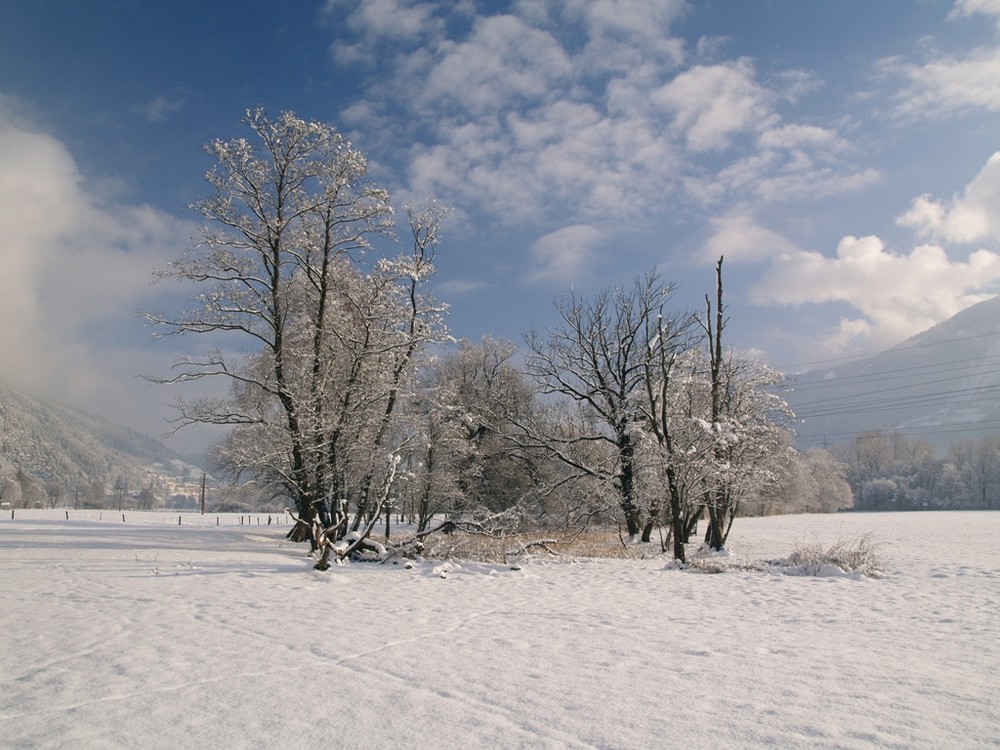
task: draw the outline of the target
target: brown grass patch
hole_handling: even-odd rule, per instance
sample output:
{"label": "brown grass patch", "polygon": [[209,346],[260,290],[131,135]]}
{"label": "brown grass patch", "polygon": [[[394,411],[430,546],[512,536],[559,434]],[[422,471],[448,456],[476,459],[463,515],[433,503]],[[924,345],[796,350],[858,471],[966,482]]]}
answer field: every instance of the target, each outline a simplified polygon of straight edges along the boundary
{"label": "brown grass patch", "polygon": [[659,543],[623,546],[616,530],[604,529],[573,533],[555,533],[543,531],[506,535],[501,537],[458,531],[450,534],[436,533],[425,538],[422,556],[426,558],[449,560],[463,560],[505,564],[530,556],[535,557],[602,558],[631,559],[660,554]]}

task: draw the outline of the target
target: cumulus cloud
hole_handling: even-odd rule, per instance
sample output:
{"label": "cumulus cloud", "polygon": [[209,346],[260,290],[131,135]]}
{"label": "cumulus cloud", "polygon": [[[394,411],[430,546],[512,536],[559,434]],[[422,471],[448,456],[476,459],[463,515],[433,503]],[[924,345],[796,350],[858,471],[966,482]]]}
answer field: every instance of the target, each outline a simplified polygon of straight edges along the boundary
{"label": "cumulus cloud", "polygon": [[[690,8],[686,3],[633,0],[566,0],[562,2],[513,2],[500,14],[482,10],[484,6],[404,3],[423,30],[420,44],[376,45],[387,33],[371,12],[376,0],[354,4],[348,25],[337,26],[337,44],[378,51],[384,57],[381,77],[364,80],[365,97],[346,109],[343,117],[360,132],[372,132],[381,153],[405,163],[406,183],[398,189],[409,196],[433,195],[456,207],[461,215],[542,234],[564,227],[632,227],[648,233],[653,225],[689,220],[691,209],[716,212],[719,206],[810,201],[864,189],[881,178],[875,168],[853,166],[854,151],[836,124],[797,122],[780,112],[823,85],[814,73],[798,69],[769,70],[763,81],[752,59],[710,60],[703,44],[692,62],[683,40],[670,27]],[[766,245],[781,245],[760,226],[737,225],[735,213],[714,223],[711,247],[738,247],[746,257],[758,257]],[[733,233],[754,229],[741,245]]]}
{"label": "cumulus cloud", "polygon": [[[421,46],[432,44],[440,35],[445,25],[445,19],[439,15],[439,3],[418,0],[327,0],[322,12],[338,32],[344,29],[351,30],[356,37],[352,40],[342,37],[335,38],[330,45],[331,57],[341,65],[351,67],[373,65],[384,59],[400,52],[402,47],[411,52]],[[462,3],[456,3],[452,13],[458,13]]]}
{"label": "cumulus cloud", "polygon": [[691,176],[685,182],[685,189],[689,196],[706,205],[736,200],[743,201],[751,200],[762,205],[786,204],[790,202],[813,202],[833,196],[859,192],[883,179],[881,172],[873,167],[857,167],[850,162],[856,149],[834,130],[813,125],[787,124],[772,120],[757,136],[756,148],[746,155],[735,158],[713,174]]}
{"label": "cumulus cloud", "polygon": [[955,6],[949,15],[951,19],[980,15],[993,16],[1000,24],[1000,0],[956,0]]}
{"label": "cumulus cloud", "polygon": [[1000,213],[996,210],[1000,203],[1000,152],[996,152],[988,160],[985,166],[967,186],[961,195],[957,195],[948,200],[935,200],[929,195],[920,196],[913,201],[909,210],[897,218],[896,224],[915,230],[920,237],[960,243],[971,243],[985,240],[1000,241]]}
{"label": "cumulus cloud", "polygon": [[1000,111],[1000,47],[979,47],[961,56],[938,56],[921,64],[899,57],[885,58],[879,62],[878,69],[882,74],[903,79],[904,84],[894,96],[892,114],[900,118],[911,119],[948,116],[978,110],[993,112]]}
{"label": "cumulus cloud", "polygon": [[751,298],[756,304],[791,305],[845,303],[860,313],[860,317],[843,319],[837,330],[824,342],[830,351],[839,351],[862,340],[871,345],[890,346],[953,315],[963,309],[992,296],[1000,279],[1000,255],[984,250],[973,252],[966,261],[951,260],[941,246],[920,245],[907,255],[889,252],[880,238],[873,236],[859,238],[848,236],[839,242],[835,257],[804,251],[783,254],[774,259],[765,274],[752,290]]}
{"label": "cumulus cloud", "polygon": [[690,149],[699,152],[726,148],[737,133],[757,130],[776,119],[770,105],[770,93],[757,82],[752,63],[746,58],[737,61],[714,65],[697,65],[678,75],[658,90],[651,93],[652,101],[673,114],[673,126],[682,133]]}
{"label": "cumulus cloud", "polygon": [[669,67],[681,64],[684,58],[684,43],[670,33],[670,25],[686,12],[687,4],[684,0],[660,0],[651,3],[647,0],[567,0],[563,10],[564,17],[583,24],[587,41],[580,59],[581,66],[588,70],[623,73],[633,71],[651,58]]}
{"label": "cumulus cloud", "polygon": [[362,28],[368,33],[392,39],[414,39],[426,32],[428,26],[439,26],[439,22],[435,20],[435,8],[433,4],[424,2],[407,2],[403,0],[368,0],[359,4],[349,22],[357,28]]}
{"label": "cumulus cloud", "polygon": [[533,244],[531,251],[536,264],[529,277],[532,281],[555,281],[570,283],[581,280],[587,273],[595,254],[595,249],[603,234],[595,227],[584,225],[574,225],[557,230],[542,237]]}
{"label": "cumulus cloud", "polygon": [[[892,106],[889,112],[895,117],[907,120],[953,116],[976,111],[1000,112],[1000,47],[994,44],[972,47],[953,54],[943,54],[930,45],[925,48],[925,59],[917,61],[901,55],[887,57],[877,61],[876,70],[881,77],[900,80],[902,84],[891,97]],[[996,0],[957,0],[947,19],[958,22],[983,16],[991,19],[1000,31],[1000,2]]]}
{"label": "cumulus cloud", "polygon": [[467,122],[439,129],[440,145],[414,147],[409,170],[411,190],[416,194],[440,195],[455,205],[481,205],[500,223],[528,221],[541,225],[553,220],[553,207],[562,207],[558,216],[570,222],[617,221],[632,219],[674,191],[675,178],[668,168],[679,160],[672,144],[638,124],[618,121],[589,104],[561,101],[520,114],[511,114],[501,122],[493,120]]}
{"label": "cumulus cloud", "polygon": [[702,249],[702,257],[708,261],[713,261],[722,256],[736,263],[761,260],[792,252],[796,249],[793,243],[779,233],[759,224],[749,207],[741,206],[731,210],[724,215],[710,220],[711,236]]}
{"label": "cumulus cloud", "polygon": [[428,111],[437,113],[457,107],[473,116],[496,111],[524,101],[542,100],[569,75],[572,65],[562,46],[546,31],[533,28],[515,16],[500,15],[478,19],[469,40],[456,43],[449,41],[441,45],[438,59],[428,72],[426,82],[416,102]]}
{"label": "cumulus cloud", "polygon": [[[150,207],[119,204],[94,193],[65,144],[0,107],[0,226],[4,226],[4,249],[0,256],[0,276],[6,284],[0,303],[0,379],[29,391],[114,416],[137,387],[134,374],[145,371],[141,360],[151,357],[140,342],[130,349],[118,327],[105,331],[105,325],[120,326],[150,295],[150,274],[187,244],[194,233],[189,225]],[[137,320],[134,341],[144,338]]]}
{"label": "cumulus cloud", "polygon": [[488,286],[487,283],[481,280],[467,279],[450,279],[437,283],[437,292],[446,295],[464,295],[480,291]]}

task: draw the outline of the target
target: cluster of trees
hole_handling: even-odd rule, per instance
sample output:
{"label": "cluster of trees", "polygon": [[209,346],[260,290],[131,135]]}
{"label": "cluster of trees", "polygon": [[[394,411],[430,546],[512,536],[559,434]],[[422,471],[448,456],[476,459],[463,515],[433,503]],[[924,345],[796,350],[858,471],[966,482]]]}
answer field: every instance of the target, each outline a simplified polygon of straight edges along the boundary
{"label": "cluster of trees", "polygon": [[20,467],[5,476],[0,476],[0,503],[3,507],[18,508],[48,508],[55,507],[64,503],[64,488],[57,482],[42,482]]}
{"label": "cluster of trees", "polygon": [[920,438],[908,438],[897,432],[868,432],[857,435],[848,446],[836,450],[836,454],[847,468],[847,476],[854,495],[854,508],[866,511],[950,509],[1000,509],[1000,436],[991,435],[976,439],[965,439],[952,443],[945,456],[939,458],[932,444]]}
{"label": "cluster of trees", "polygon": [[777,392],[781,377],[776,372],[723,346],[724,314],[721,258],[716,269],[716,299],[706,298],[705,315],[673,314],[666,308],[674,289],[652,271],[637,279],[631,289],[611,288],[586,301],[571,293],[557,304],[562,324],[543,336],[529,334],[526,371],[553,406],[538,424],[518,423],[518,440],[548,453],[562,465],[566,480],[583,487],[595,499],[614,497],[628,534],[648,542],[654,530],[665,524],[675,558],[684,559],[684,548],[701,519],[707,520],[706,544],[720,550],[743,503],[775,489],[790,457],[790,437],[783,424],[791,414]]}
{"label": "cluster of trees", "polygon": [[[248,497],[295,506],[294,538],[324,549],[318,567],[361,548],[377,523],[407,514],[423,533],[441,513],[499,530],[523,524],[581,527],[592,522],[617,524],[623,537],[660,544],[679,559],[702,522],[705,544],[721,549],[738,514],[945,507],[995,507],[1000,480],[1000,438],[958,444],[940,461],[929,446],[894,435],[864,434],[839,453],[793,450],[780,374],[726,346],[721,258],[703,313],[677,313],[669,308],[674,287],[651,270],[626,287],[608,288],[587,299],[573,292],[556,301],[557,325],[526,335],[524,352],[509,341],[453,342],[444,323],[445,307],[428,290],[446,211],[433,203],[422,209],[407,207],[402,240],[387,192],[370,182],[366,158],[331,127],[286,113],[275,119],[258,109],[244,118],[253,138],[214,141],[207,148],[217,164],[207,176],[213,194],[196,205],[206,222],[201,241],[161,273],[198,286],[192,306],[178,315],[147,314],[163,335],[199,334],[211,343],[207,355],[180,359],[165,384],[223,378],[229,385],[225,396],[179,401],[177,426],[200,423],[228,426],[227,437],[213,448],[213,460]],[[0,483],[0,500],[14,504],[52,505],[52,493],[23,472]],[[374,249],[388,238],[403,248],[391,256]]]}
{"label": "cluster of trees", "polygon": [[0,506],[13,509],[37,509],[63,507],[98,509],[124,509],[151,510],[158,507],[182,508],[188,507],[187,496],[182,494],[169,494],[164,487],[151,484],[137,491],[131,490],[127,481],[121,474],[111,485],[99,479],[84,480],[70,491],[57,477],[42,481],[22,468],[18,468],[6,475],[0,475]]}
{"label": "cluster of trees", "polygon": [[[180,315],[148,315],[164,334],[201,334],[217,347],[205,356],[180,360],[166,383],[222,378],[229,382],[228,395],[179,402],[178,424],[209,423],[232,428],[213,451],[216,464],[264,502],[290,499],[299,522],[294,537],[324,548],[323,567],[337,539],[336,553],[345,557],[359,548],[380,520],[388,527],[393,514],[408,514],[422,531],[442,512],[489,525],[619,523],[622,534],[646,542],[656,538],[679,559],[702,521],[705,543],[720,550],[738,514],[929,507],[944,496],[986,504],[992,495],[994,444],[957,447],[946,462],[896,436],[862,435],[844,454],[793,451],[780,374],[726,346],[721,258],[703,313],[678,313],[669,309],[674,287],[651,270],[626,287],[605,289],[589,299],[572,292],[557,301],[558,324],[543,332],[529,332],[524,353],[508,341],[452,342],[444,322],[445,307],[428,290],[446,211],[433,203],[420,210],[407,206],[402,240],[387,193],[369,180],[366,158],[331,127],[285,113],[274,120],[258,109],[244,119],[253,137],[212,142],[207,148],[217,165],[206,177],[214,193],[196,206],[207,223],[201,241],[162,274],[199,285],[194,306]],[[388,237],[404,248],[392,256],[375,250]]]}
{"label": "cluster of trees", "polygon": [[427,290],[445,211],[435,205],[406,211],[405,250],[390,258],[372,251],[376,238],[396,236],[388,193],[369,182],[366,159],[331,127],[286,113],[275,119],[258,109],[244,119],[254,138],[212,142],[207,148],[217,164],[207,177],[214,194],[196,206],[207,221],[201,242],[162,274],[200,285],[194,307],[180,315],[147,315],[166,334],[203,334],[219,347],[204,357],[183,359],[165,383],[224,377],[230,384],[228,396],[179,402],[178,424],[207,423],[232,427],[213,454],[219,465],[263,495],[292,498],[300,537],[317,545],[334,538],[354,540],[337,548],[339,555],[351,554],[394,505],[412,508],[422,527],[441,511],[569,523],[609,517],[622,521],[626,534],[646,540],[664,526],[679,558],[699,519],[706,518],[708,543],[720,549],[742,504],[775,486],[790,455],[788,433],[780,426],[788,411],[777,392],[778,374],[725,348],[721,258],[714,300],[706,296],[706,315],[674,315],[666,308],[673,288],[650,271],[628,289],[608,289],[589,301],[572,294],[557,303],[562,324],[543,335],[532,333],[522,368],[514,345],[490,339],[449,349],[443,306]]}

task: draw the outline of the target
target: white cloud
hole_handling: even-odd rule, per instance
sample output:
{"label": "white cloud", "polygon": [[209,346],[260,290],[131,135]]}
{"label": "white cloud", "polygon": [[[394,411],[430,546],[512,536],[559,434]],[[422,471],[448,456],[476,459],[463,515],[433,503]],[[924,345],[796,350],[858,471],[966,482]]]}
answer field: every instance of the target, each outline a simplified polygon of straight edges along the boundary
{"label": "white cloud", "polygon": [[669,68],[682,63],[684,58],[684,42],[670,33],[670,25],[686,11],[687,3],[682,0],[658,0],[654,3],[647,0],[567,0],[562,11],[566,18],[582,23],[588,40],[578,60],[581,69],[629,74],[652,59]]}
{"label": "white cloud", "polygon": [[647,0],[566,0],[566,14],[585,18],[590,37],[615,36],[627,39],[642,38],[663,39],[669,37],[669,25],[684,12],[687,4],[684,0],[658,0],[654,3]]}
{"label": "white cloud", "polygon": [[[0,257],[0,276],[6,283],[0,302],[0,378],[18,387],[115,417],[138,388],[134,375],[155,370],[151,354],[138,344],[130,348],[118,329],[101,333],[109,322],[119,325],[150,298],[151,272],[188,244],[195,231],[190,225],[149,207],[118,204],[94,194],[64,144],[0,108],[0,226],[4,226],[4,247]],[[141,327],[135,320],[135,339],[142,339]]]}
{"label": "white cloud", "polygon": [[962,57],[940,56],[923,63],[914,63],[899,57],[885,58],[878,63],[881,74],[903,78],[906,84],[893,97],[895,104],[891,111],[895,116],[907,119],[947,116],[977,110],[1000,111],[1000,47],[981,47],[971,50]]}
{"label": "white cloud", "polygon": [[763,131],[759,138],[759,145],[764,149],[787,150],[818,149],[833,153],[840,153],[850,150],[850,145],[837,133],[831,129],[813,125],[795,124],[780,124]]}
{"label": "white cloud", "polygon": [[431,4],[422,2],[405,2],[405,0],[366,0],[361,3],[352,19],[352,23],[361,26],[369,33],[393,39],[414,39],[426,32],[428,26],[439,26],[434,20],[435,7]]}
{"label": "white cloud", "polygon": [[572,69],[571,61],[560,44],[546,31],[533,28],[515,16],[503,15],[478,19],[469,40],[462,42],[446,42],[441,45],[439,59],[427,74],[426,84],[416,100],[424,111],[438,112],[458,106],[465,112],[474,115],[500,111],[516,102],[543,100],[568,77]]}
{"label": "white cloud", "polygon": [[727,148],[736,134],[762,129],[777,119],[770,107],[771,95],[757,83],[752,63],[746,58],[737,61],[714,65],[699,65],[682,72],[668,83],[650,94],[651,101],[674,114],[673,124],[683,135],[689,147],[696,152],[700,152]]}
{"label": "white cloud", "polygon": [[574,225],[557,230],[542,237],[533,244],[531,252],[536,264],[529,277],[532,281],[552,281],[571,283],[581,280],[587,273],[595,254],[595,248],[603,236],[599,229],[586,225]]}
{"label": "white cloud", "polygon": [[178,114],[184,110],[188,102],[186,96],[178,95],[169,96],[165,94],[160,94],[147,103],[133,107],[132,111],[136,114],[151,122],[156,123],[164,121],[170,116]]}
{"label": "white cloud", "polygon": [[697,174],[687,179],[685,185],[687,193],[694,199],[707,206],[735,200],[744,201],[752,200],[763,205],[774,205],[795,202],[814,202],[832,196],[858,192],[880,181],[883,175],[875,168],[854,166],[849,159],[856,149],[835,131],[817,126],[775,122],[762,130],[757,139],[757,147],[745,155],[734,159],[714,173]]}
{"label": "white cloud", "polygon": [[[403,47],[410,53],[422,46],[433,45],[440,36],[445,26],[445,18],[439,15],[440,4],[415,0],[327,0],[323,12],[331,26],[340,34],[346,28],[354,33],[355,39],[350,41],[340,36],[330,44],[331,58],[344,67],[374,66],[400,52]],[[450,9],[453,15],[461,12],[462,3],[454,3]]]}
{"label": "white cloud", "polygon": [[410,40],[418,38],[430,29],[439,29],[442,23],[436,18],[436,7],[435,3],[407,0],[363,0],[357,3],[340,0],[327,0],[323,12],[329,17],[340,21],[345,8],[353,8],[346,16],[346,23],[354,30],[370,40],[374,38],[384,38],[392,40]]}
{"label": "white cloud", "polygon": [[1000,24],[1000,0],[956,0],[955,5],[949,16],[952,19],[979,15],[994,16]]}
{"label": "white cloud", "polygon": [[[425,18],[421,45],[380,45],[382,77],[366,79],[364,98],[344,112],[346,120],[360,132],[373,131],[380,152],[406,163],[407,184],[398,189],[409,196],[433,196],[457,207],[459,214],[500,226],[514,224],[530,232],[552,232],[562,226],[600,226],[604,232],[619,224],[647,232],[652,225],[691,220],[692,206],[725,213],[727,205],[793,203],[861,190],[881,178],[875,168],[853,166],[854,150],[836,124],[786,121],[778,112],[823,84],[813,73],[799,69],[769,70],[765,86],[750,58],[686,63],[684,42],[669,28],[688,8],[687,3],[638,0],[519,0],[493,16],[481,11],[440,27]],[[762,227],[736,224],[734,214],[715,224],[712,243],[755,258],[778,240]],[[357,15],[356,34],[376,24]],[[754,230],[741,245],[734,232]],[[442,19],[452,11],[441,3],[436,11]],[[395,127],[383,122],[391,111]]]}
{"label": "white cloud", "polygon": [[[893,116],[906,120],[946,117],[976,111],[1000,112],[1000,48],[996,44],[972,47],[951,55],[943,54],[937,51],[932,37],[927,37],[925,41],[925,59],[918,62],[901,55],[890,56],[877,61],[875,69],[881,77],[902,79],[901,89],[891,95],[892,106],[890,112]],[[952,21],[975,20],[981,15],[991,19],[1000,31],[1000,0],[957,0],[947,19]]]}
{"label": "white cloud", "polygon": [[702,249],[701,254],[705,260],[713,262],[721,256],[725,256],[727,260],[738,263],[755,261],[793,252],[795,248],[794,244],[780,234],[758,223],[749,207],[743,206],[733,209],[722,216],[710,220],[711,236]]}
{"label": "white cloud", "polygon": [[640,122],[610,118],[589,104],[560,101],[499,120],[487,120],[441,125],[438,134],[443,143],[433,146],[415,146],[410,165],[410,183],[413,193],[440,196],[452,204],[484,206],[498,223],[530,221],[545,225],[557,215],[567,222],[634,219],[673,192],[676,178],[669,167],[679,161],[673,145]]}
{"label": "white cloud", "polygon": [[792,103],[798,102],[801,98],[822,88],[824,84],[815,73],[806,70],[790,69],[792,70],[779,71],[771,76],[768,85],[782,99]]}
{"label": "white cloud", "polygon": [[1000,212],[996,211],[1000,203],[1000,152],[996,152],[989,159],[981,171],[966,187],[963,193],[947,201],[934,200],[928,195],[920,196],[913,201],[909,210],[895,220],[898,225],[912,228],[921,237],[961,243],[969,243],[985,240],[1000,241]]}
{"label": "white cloud", "polygon": [[448,296],[455,295],[464,295],[479,291],[487,287],[487,283],[481,280],[461,279],[451,279],[440,282],[436,286],[437,290],[440,294]]}
{"label": "white cloud", "polygon": [[[753,195],[765,203],[770,204],[807,201],[814,202],[833,196],[859,192],[881,181],[883,176],[879,170],[872,168],[855,168],[843,165],[829,166],[813,165],[807,158],[786,165],[785,172],[760,176],[753,190]],[[804,156],[800,153],[795,156]]]}
{"label": "white cloud", "polygon": [[966,261],[952,261],[940,246],[919,245],[908,256],[887,251],[882,241],[874,236],[859,238],[849,236],[842,239],[833,259],[816,252],[793,252],[778,256],[752,291],[752,302],[766,305],[789,305],[845,303],[858,311],[862,317],[842,320],[839,328],[824,343],[831,352],[860,343],[856,340],[860,335],[871,345],[890,346],[953,315],[968,306],[992,296],[1000,279],[1000,255],[984,250],[973,252]]}

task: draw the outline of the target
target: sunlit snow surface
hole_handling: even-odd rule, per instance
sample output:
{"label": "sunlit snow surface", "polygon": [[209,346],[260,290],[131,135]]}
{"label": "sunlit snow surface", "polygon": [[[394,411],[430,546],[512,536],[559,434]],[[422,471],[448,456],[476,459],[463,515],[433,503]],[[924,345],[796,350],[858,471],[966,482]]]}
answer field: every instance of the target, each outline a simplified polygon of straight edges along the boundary
{"label": "sunlit snow surface", "polygon": [[641,748],[983,748],[1000,746],[1000,512],[804,516],[737,520],[730,540],[733,558],[750,562],[786,556],[798,542],[830,542],[872,531],[886,566],[881,578],[796,577],[764,572],[735,572],[713,575],[666,569],[666,559],[573,561],[533,558],[511,567],[452,563],[445,578],[438,562],[414,566],[357,564],[313,572],[301,546],[283,541],[287,526],[240,526],[236,517],[188,516],[128,513],[126,523],[113,513],[47,512],[8,512],[0,518],[0,747],[20,747]]}

